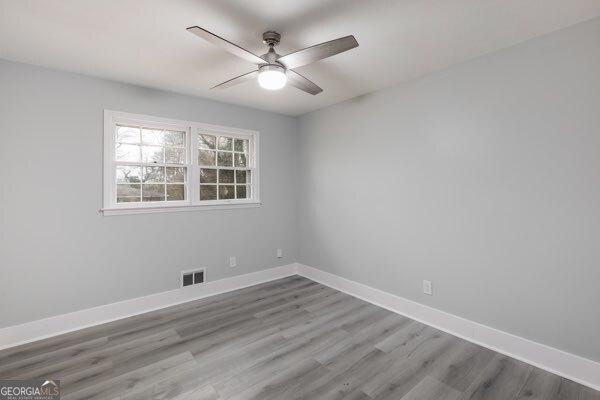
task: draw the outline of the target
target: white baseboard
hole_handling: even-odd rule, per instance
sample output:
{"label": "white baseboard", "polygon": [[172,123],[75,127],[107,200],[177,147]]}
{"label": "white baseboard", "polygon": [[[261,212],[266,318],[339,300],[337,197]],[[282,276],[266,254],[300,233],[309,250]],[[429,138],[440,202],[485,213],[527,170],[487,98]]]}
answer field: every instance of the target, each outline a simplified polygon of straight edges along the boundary
{"label": "white baseboard", "polygon": [[328,286],[467,340],[577,382],[600,391],[600,363],[505,332],[466,319],[371,287],[306,265],[295,263],[205,283],[203,285],[187,287],[136,298],[8,327],[0,328],[0,350],[97,325],[242,288],[297,274]]}
{"label": "white baseboard", "polygon": [[0,328],[0,350],[97,325],[171,306],[262,283],[296,274],[296,263],[213,281],[209,281],[201,285],[195,285],[136,298],[64,314],[9,327]]}
{"label": "white baseboard", "polygon": [[298,274],[305,277],[392,311],[436,328],[469,341],[530,364],[600,391],[600,363],[554,348],[496,329],[475,322],[383,291],[306,265],[297,264],[296,268]]}

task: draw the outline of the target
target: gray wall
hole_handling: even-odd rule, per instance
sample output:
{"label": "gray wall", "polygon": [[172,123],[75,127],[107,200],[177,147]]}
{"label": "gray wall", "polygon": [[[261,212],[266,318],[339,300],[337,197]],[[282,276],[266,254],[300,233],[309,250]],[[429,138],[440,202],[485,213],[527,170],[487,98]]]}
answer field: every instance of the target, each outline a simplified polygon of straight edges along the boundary
{"label": "gray wall", "polygon": [[[0,60],[0,328],[49,316],[177,288],[180,270],[205,266],[209,281],[292,262],[296,259],[295,196],[296,119],[240,107],[20,64]],[[102,142],[104,109],[109,109],[251,129],[260,130],[261,199],[264,204],[260,208],[103,217],[98,214],[102,196]],[[238,268],[228,268],[228,255],[238,255]],[[275,248],[284,248],[285,259],[276,260]]]}
{"label": "gray wall", "polygon": [[[424,78],[300,117],[299,136],[300,193],[299,204],[300,243],[299,262],[549,345],[600,361],[600,290],[600,82],[600,19],[595,20],[452,68]],[[421,293],[422,279],[433,281],[434,296],[428,297]]]}
{"label": "gray wall", "polygon": [[[211,280],[298,261],[534,340],[600,361],[597,336],[600,329],[600,266],[600,74],[599,19],[452,68],[423,79],[349,101],[296,119],[244,108],[0,60],[0,327],[179,287],[179,270],[205,265]],[[103,112],[104,108],[260,130],[262,208],[103,217],[96,212],[101,206]],[[421,294],[421,279],[433,280],[434,297]],[[238,255],[240,265],[233,270],[227,266],[228,255]],[[278,246],[286,252],[283,261],[273,257]]]}

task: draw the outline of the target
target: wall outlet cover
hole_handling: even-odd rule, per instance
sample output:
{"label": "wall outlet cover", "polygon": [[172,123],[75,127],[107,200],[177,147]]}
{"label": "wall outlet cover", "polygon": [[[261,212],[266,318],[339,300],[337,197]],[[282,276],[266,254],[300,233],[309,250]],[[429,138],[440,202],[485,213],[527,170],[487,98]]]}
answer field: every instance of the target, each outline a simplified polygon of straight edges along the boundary
{"label": "wall outlet cover", "polygon": [[428,280],[423,280],[423,293],[427,295],[432,295],[432,282]]}

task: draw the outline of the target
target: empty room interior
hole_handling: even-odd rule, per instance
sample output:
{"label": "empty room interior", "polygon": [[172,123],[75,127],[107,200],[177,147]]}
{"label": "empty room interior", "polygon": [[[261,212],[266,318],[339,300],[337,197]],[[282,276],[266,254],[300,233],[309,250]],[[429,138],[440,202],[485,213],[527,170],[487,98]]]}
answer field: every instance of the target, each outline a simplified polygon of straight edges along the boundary
{"label": "empty room interior", "polygon": [[600,0],[0,0],[0,400],[600,400]]}

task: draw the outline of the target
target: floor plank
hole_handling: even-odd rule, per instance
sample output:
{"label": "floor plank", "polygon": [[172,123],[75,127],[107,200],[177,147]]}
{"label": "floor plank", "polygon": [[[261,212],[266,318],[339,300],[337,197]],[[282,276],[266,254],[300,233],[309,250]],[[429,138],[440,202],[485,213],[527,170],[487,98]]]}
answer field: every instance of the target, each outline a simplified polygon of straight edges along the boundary
{"label": "floor plank", "polygon": [[533,369],[533,367],[517,360],[497,354],[492,361],[466,390],[460,400],[511,400],[515,398],[522,389]]}
{"label": "floor plank", "polygon": [[543,400],[600,400],[599,392],[455,337],[302,277],[293,276],[140,315],[0,351],[0,378],[48,378],[61,380],[63,399],[162,400],[384,400]]}
{"label": "floor plank", "polygon": [[409,392],[400,399],[403,400],[421,400],[425,399],[430,400],[458,400],[462,393],[445,384],[437,380],[430,377],[426,377]]}

